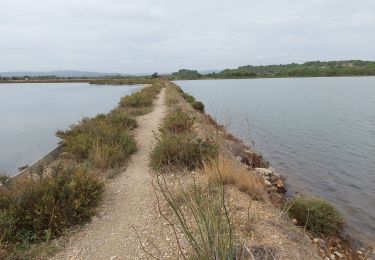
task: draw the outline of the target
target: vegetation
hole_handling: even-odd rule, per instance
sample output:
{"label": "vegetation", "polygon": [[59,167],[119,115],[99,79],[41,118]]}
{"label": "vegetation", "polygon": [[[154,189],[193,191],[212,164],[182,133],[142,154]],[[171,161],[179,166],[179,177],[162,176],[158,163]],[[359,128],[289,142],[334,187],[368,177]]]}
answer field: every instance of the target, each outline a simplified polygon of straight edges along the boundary
{"label": "vegetation", "polygon": [[301,64],[293,63],[289,64],[252,66],[253,65],[241,66],[235,69],[226,69],[220,72],[216,73],[215,72],[202,75],[197,76],[197,74],[187,73],[181,73],[177,72],[172,74],[172,79],[176,80],[181,79],[195,79],[199,78],[210,79],[247,78],[253,78],[258,77],[262,78],[283,77],[318,77],[341,76],[356,76],[375,75],[375,61],[348,60],[346,61],[330,61],[326,62],[318,61],[312,61]]}
{"label": "vegetation", "polygon": [[210,181],[224,185],[234,185],[240,190],[246,193],[255,200],[264,201],[266,194],[266,188],[264,183],[264,179],[260,176],[250,172],[245,168],[241,165],[224,155],[220,155],[217,159],[213,159],[204,163],[204,172],[208,177]]}
{"label": "vegetation", "polygon": [[[180,183],[178,192],[174,192],[170,190],[163,176],[159,176],[157,180],[158,187],[172,212],[180,230],[181,230],[188,242],[192,250],[193,254],[192,259],[242,259],[240,254],[241,250],[236,246],[234,239],[234,230],[225,197],[224,191],[224,187],[213,186],[204,184],[199,184],[194,181],[184,189]],[[176,235],[175,225],[173,220],[165,214],[164,214],[159,205],[159,210],[162,216],[173,228]],[[179,247],[181,255],[185,254]],[[178,238],[176,234],[177,243]]]}
{"label": "vegetation", "polygon": [[172,73],[172,77],[175,79],[196,79],[201,78],[202,75],[197,71],[195,70],[181,69],[177,72]]}
{"label": "vegetation", "polygon": [[24,179],[12,181],[5,185],[0,186],[0,243],[11,249],[13,247],[27,247],[31,243],[39,242],[48,240],[62,233],[65,228],[82,223],[90,219],[94,212],[95,207],[98,203],[101,197],[103,190],[103,183],[96,177],[83,168],[71,168],[65,169],[60,166],[53,168],[51,175],[36,180],[32,179]]}
{"label": "vegetation", "polygon": [[196,168],[201,165],[203,160],[209,159],[217,156],[218,148],[211,140],[204,140],[197,138],[193,129],[194,119],[189,114],[177,110],[169,115],[159,129],[161,134],[159,135],[157,143],[151,154],[151,165],[156,169],[162,171],[170,169],[179,169],[186,168],[191,170]]}
{"label": "vegetation", "polygon": [[152,86],[144,88],[140,91],[121,99],[119,107],[107,114],[100,114],[93,118],[84,118],[79,124],[72,126],[68,131],[58,131],[56,135],[65,141],[64,151],[71,157],[79,161],[87,161],[97,167],[102,169],[118,167],[126,161],[136,150],[136,144],[134,139],[129,132],[137,126],[135,118],[132,116],[143,114],[151,109],[154,99],[161,89],[160,84],[155,82]]}
{"label": "vegetation", "polygon": [[87,160],[97,167],[104,169],[105,168],[111,168],[118,166],[131,156],[130,155],[136,151],[136,143],[129,131],[137,125],[135,119],[125,114],[123,114],[117,111],[106,115],[101,114],[93,118],[85,118],[77,125],[73,126],[70,130],[57,132],[57,136],[64,140],[65,144],[64,149],[71,157],[79,161]]}
{"label": "vegetation", "polygon": [[289,213],[291,217],[297,219],[298,223],[304,226],[312,232],[316,234],[334,235],[339,233],[342,228],[343,224],[343,219],[342,215],[338,212],[336,208],[326,201],[321,199],[315,198],[310,198],[300,197],[291,201],[288,206],[289,208]]}
{"label": "vegetation", "polygon": [[88,82],[91,84],[102,85],[128,85],[147,84],[152,84],[153,82],[154,77],[155,79],[154,74],[151,76],[142,76],[138,77],[134,76],[124,77],[109,77],[97,79],[92,79]]}

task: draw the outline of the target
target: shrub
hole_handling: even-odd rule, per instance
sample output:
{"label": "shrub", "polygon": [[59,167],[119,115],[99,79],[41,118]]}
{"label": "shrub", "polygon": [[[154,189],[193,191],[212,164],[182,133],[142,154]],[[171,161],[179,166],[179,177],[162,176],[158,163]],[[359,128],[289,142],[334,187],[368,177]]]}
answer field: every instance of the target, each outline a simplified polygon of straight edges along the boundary
{"label": "shrub", "polygon": [[343,225],[343,218],[341,214],[328,202],[324,200],[316,198],[311,198],[299,197],[290,202],[289,208],[289,213],[291,217],[297,219],[298,223],[305,226],[312,232],[316,234],[323,234],[330,235],[337,234],[341,229]]}
{"label": "shrub", "polygon": [[175,134],[188,133],[192,131],[193,129],[194,122],[194,118],[187,113],[180,110],[178,110],[174,112],[169,114],[164,120],[159,129],[159,131],[163,134]]}
{"label": "shrub", "polygon": [[30,243],[45,240],[58,235],[66,228],[87,221],[94,214],[94,208],[98,203],[101,197],[103,190],[103,183],[85,170],[81,168],[62,169],[61,167],[54,168],[50,177],[38,180],[22,179],[11,183],[9,187],[0,187],[0,220],[0,242],[26,242]]}
{"label": "shrub", "polygon": [[152,86],[143,88],[143,89],[138,92],[136,92],[131,95],[123,97],[120,102],[120,107],[127,108],[139,108],[152,107],[154,98],[160,91],[162,87],[159,83],[155,82]]}
{"label": "shrub", "polygon": [[191,104],[195,102],[195,99],[192,95],[182,92],[182,95],[185,100],[189,103]]}
{"label": "shrub", "polygon": [[193,108],[202,112],[204,112],[204,108],[205,108],[203,103],[199,101],[196,101],[192,103]]}
{"label": "shrub", "polygon": [[134,138],[126,131],[135,127],[136,123],[135,119],[131,118],[127,114],[120,111],[113,112],[108,115],[101,114],[93,118],[85,118],[77,125],[73,126],[70,130],[64,131],[58,131],[56,135],[65,141],[65,145],[64,150],[77,160],[79,161],[88,160],[98,167],[103,168],[118,166],[131,156],[130,155],[136,151],[136,144]]}
{"label": "shrub", "polygon": [[245,168],[232,159],[227,157],[223,155],[219,155],[217,159],[212,159],[208,161],[204,162],[204,172],[208,177],[210,181],[221,184],[226,185],[234,185],[240,190],[250,195],[253,199],[258,200],[264,200],[266,192],[264,181],[262,177],[250,172]]}
{"label": "shrub", "polygon": [[204,141],[200,139],[196,139],[192,134],[171,134],[169,135],[162,135],[151,154],[151,165],[158,170],[166,170],[167,168],[178,169],[186,168],[190,170],[194,169],[202,164],[202,161],[217,156],[218,150],[217,146],[209,140]]}

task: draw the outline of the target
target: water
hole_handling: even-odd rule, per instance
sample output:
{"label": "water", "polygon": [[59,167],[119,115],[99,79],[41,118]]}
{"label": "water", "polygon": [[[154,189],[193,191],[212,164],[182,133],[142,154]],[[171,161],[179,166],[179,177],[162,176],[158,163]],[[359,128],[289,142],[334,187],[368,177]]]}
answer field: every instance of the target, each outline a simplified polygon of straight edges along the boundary
{"label": "water", "polygon": [[55,135],[56,130],[62,129],[66,129],[71,125],[77,122],[85,116],[93,116],[99,113],[103,113],[108,112],[117,105],[121,97],[129,94],[139,88],[139,86],[107,86],[91,85],[87,83],[31,83],[29,84],[0,84],[0,172],[4,172],[13,175],[17,172],[17,168],[32,163],[57,146],[59,140]]}
{"label": "water", "polygon": [[345,216],[348,221],[350,229],[371,245],[375,245],[375,77],[347,77],[343,78],[309,78],[285,79],[216,80],[182,81],[176,82],[185,90],[206,104],[206,111],[223,124],[229,123],[229,130],[249,143],[255,142],[255,148],[263,153],[275,168],[286,174],[292,191],[323,197],[332,202]]}

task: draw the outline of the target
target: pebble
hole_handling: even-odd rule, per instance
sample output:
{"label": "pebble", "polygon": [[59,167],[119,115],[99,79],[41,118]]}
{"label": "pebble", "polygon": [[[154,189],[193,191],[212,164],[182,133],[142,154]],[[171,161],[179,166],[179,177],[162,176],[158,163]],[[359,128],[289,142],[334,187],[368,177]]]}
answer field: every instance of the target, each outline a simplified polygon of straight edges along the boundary
{"label": "pebble", "polygon": [[336,259],[335,255],[334,254],[330,254],[330,259],[332,260]]}
{"label": "pebble", "polygon": [[333,254],[334,254],[340,258],[341,258],[345,257],[340,253],[338,251],[334,251]]}
{"label": "pebble", "polygon": [[317,243],[321,240],[319,238],[315,238],[313,239],[314,243]]}
{"label": "pebble", "polygon": [[298,220],[294,218],[295,219],[292,219],[293,224],[297,225],[298,224]]}
{"label": "pebble", "polygon": [[359,250],[357,252],[358,255],[363,255],[363,252]]}
{"label": "pebble", "polygon": [[268,187],[272,186],[272,183],[266,179],[265,182],[266,186]]}

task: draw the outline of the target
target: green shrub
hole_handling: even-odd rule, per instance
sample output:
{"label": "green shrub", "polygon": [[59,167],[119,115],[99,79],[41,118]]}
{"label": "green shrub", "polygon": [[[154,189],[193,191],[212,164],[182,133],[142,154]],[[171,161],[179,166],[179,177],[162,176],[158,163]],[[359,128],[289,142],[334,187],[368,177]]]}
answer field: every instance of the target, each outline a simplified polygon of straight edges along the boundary
{"label": "green shrub", "polygon": [[128,96],[123,97],[120,102],[120,107],[127,108],[137,108],[152,107],[153,103],[153,101],[158,93],[159,93],[162,87],[160,83],[156,82],[152,85],[153,86],[143,88],[143,89]]}
{"label": "green shrub", "polygon": [[202,112],[204,112],[204,108],[205,108],[203,103],[199,101],[196,101],[192,103],[193,108]]}
{"label": "green shrub", "polygon": [[194,118],[187,113],[180,110],[178,110],[174,112],[169,114],[164,120],[164,121],[160,127],[159,130],[162,134],[174,134],[187,133],[192,131],[193,129],[194,122]]}
{"label": "green shrub", "polygon": [[168,135],[164,135],[159,139],[157,144],[151,154],[151,164],[155,169],[163,171],[169,168],[172,169],[177,169],[186,168],[190,170],[194,169],[201,165],[203,160],[216,157],[218,153],[218,149],[216,145],[209,141],[204,141],[200,139],[196,139],[192,134],[170,134]]}
{"label": "green shrub", "polygon": [[328,235],[337,234],[341,229],[343,225],[343,217],[331,204],[324,200],[315,198],[311,198],[299,197],[290,202],[290,206],[289,213],[291,217],[297,219],[298,223],[301,223],[301,225],[305,226],[312,232],[316,234],[324,234]]}
{"label": "green shrub", "polygon": [[187,102],[191,104],[195,102],[195,98],[193,96],[183,92],[182,95],[183,97]]}
{"label": "green shrub", "polygon": [[98,179],[82,168],[70,169],[63,169],[57,166],[52,172],[51,176],[40,180],[22,179],[10,184],[9,187],[0,187],[0,242],[26,242],[31,243],[45,240],[58,235],[66,228],[87,221],[93,215],[95,206],[97,206],[103,191],[103,183]]}
{"label": "green shrub", "polygon": [[100,114],[93,118],[85,118],[77,125],[73,126],[70,130],[64,131],[58,131],[56,135],[65,141],[65,145],[64,150],[70,154],[74,158],[79,161],[88,160],[96,166],[100,168],[104,168],[118,166],[131,156],[130,155],[136,151],[136,144],[134,138],[127,132],[136,126],[136,120],[121,111],[116,111],[106,115]]}

